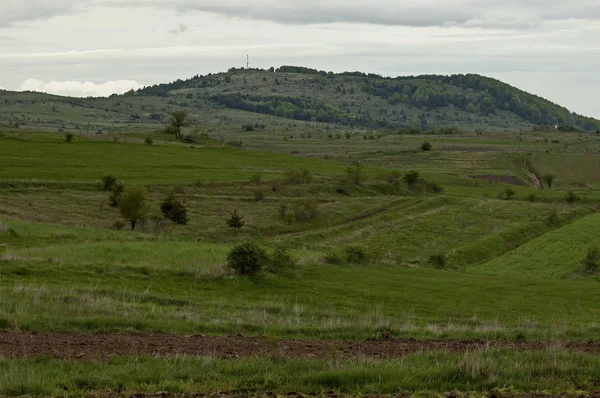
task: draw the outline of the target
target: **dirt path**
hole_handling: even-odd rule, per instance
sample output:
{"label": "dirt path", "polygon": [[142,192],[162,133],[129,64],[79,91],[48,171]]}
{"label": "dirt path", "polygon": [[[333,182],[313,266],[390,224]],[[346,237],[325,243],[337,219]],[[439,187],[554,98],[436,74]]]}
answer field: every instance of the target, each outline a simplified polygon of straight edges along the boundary
{"label": "dirt path", "polygon": [[[112,355],[123,356],[136,356],[142,354],[160,357],[168,357],[177,355],[208,356],[224,359],[231,359],[256,356],[267,357],[302,358],[355,358],[359,357],[380,358],[393,358],[412,353],[434,350],[454,352],[461,352],[492,347],[501,347],[522,350],[538,350],[557,346],[541,343],[503,343],[478,340],[419,341],[387,338],[367,341],[324,341],[272,339],[261,337],[243,337],[239,336],[225,337],[188,336],[164,334],[130,333],[90,334],[75,332],[0,332],[0,358],[30,358],[42,355],[63,359],[103,360]],[[562,347],[600,355],[600,343],[567,343]]]}
{"label": "dirt path", "polygon": [[523,159],[522,164],[522,169],[523,169],[525,173],[531,181],[532,185],[536,188],[541,189],[543,188],[541,181],[538,178],[529,168],[527,164],[528,157],[527,159],[527,157]]}

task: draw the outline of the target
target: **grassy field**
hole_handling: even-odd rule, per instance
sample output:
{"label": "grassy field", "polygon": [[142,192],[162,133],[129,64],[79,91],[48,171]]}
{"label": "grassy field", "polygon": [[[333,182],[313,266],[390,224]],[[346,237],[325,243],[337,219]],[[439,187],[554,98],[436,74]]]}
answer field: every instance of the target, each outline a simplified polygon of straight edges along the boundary
{"label": "grassy field", "polygon": [[[116,137],[80,134],[68,144],[60,134],[6,130],[0,138],[0,331],[136,331],[218,335],[262,335],[267,337],[362,341],[388,334],[403,338],[553,343],[600,341],[599,278],[577,272],[589,246],[598,245],[599,196],[592,170],[594,154],[579,152],[585,146],[577,135],[564,135],[558,145],[536,134],[519,141],[512,133],[469,134],[446,137],[398,136],[366,141],[359,135],[337,140],[318,133],[310,139],[273,137],[266,133],[251,137],[240,131],[191,147],[157,135],[151,146],[134,130]],[[23,359],[0,358],[0,395],[67,396],[95,393],[218,391],[322,393],[331,390],[346,394],[463,391],[486,392],[493,388],[564,393],[594,389],[600,378],[596,356],[543,346],[539,351],[483,350],[466,353],[427,351],[393,360],[256,358],[235,360],[208,358],[113,358],[105,362],[60,360],[51,358]],[[226,266],[230,247],[252,239],[267,249],[284,246],[297,258],[297,267],[282,273],[266,273],[252,278],[237,276]],[[100,177],[112,173],[125,183],[146,185],[151,219],[135,231],[113,229],[120,211],[108,204],[108,193],[101,190]],[[180,226],[161,220],[159,204],[172,189],[188,203],[190,223]],[[523,165],[530,156],[537,171],[557,173],[557,186],[552,189],[535,189]],[[308,202],[316,208],[312,219],[288,223],[280,211]],[[286,171],[310,170],[313,181],[300,184],[286,182]],[[237,209],[247,223],[237,232],[228,229],[224,221]],[[412,186],[391,174],[417,170],[425,181]],[[345,169],[360,163],[363,178],[351,182]],[[359,249],[365,256],[359,262],[343,258],[349,248]],[[567,204],[564,193],[573,188],[582,200]],[[424,139],[432,140],[434,151],[421,151],[417,148]],[[227,139],[244,140],[245,149],[227,147]],[[430,193],[425,182],[439,183],[444,192]],[[512,189],[514,198],[499,197]],[[503,178],[474,179],[483,175]]]}

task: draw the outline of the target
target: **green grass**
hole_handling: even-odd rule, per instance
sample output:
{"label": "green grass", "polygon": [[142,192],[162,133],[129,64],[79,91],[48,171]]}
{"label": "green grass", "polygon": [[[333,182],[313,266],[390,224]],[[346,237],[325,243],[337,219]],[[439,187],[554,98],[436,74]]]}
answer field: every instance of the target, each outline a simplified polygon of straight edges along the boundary
{"label": "green grass", "polygon": [[556,179],[555,183],[557,187],[568,186],[584,187],[592,185],[596,185],[600,183],[600,155],[596,153],[538,153],[533,160],[533,165],[538,172],[543,175],[548,173],[556,175]]}
{"label": "green grass", "polygon": [[409,355],[400,359],[381,361],[364,359],[348,360],[295,360],[279,358],[256,358],[240,360],[219,360],[208,358],[159,359],[146,357],[138,358],[112,358],[102,363],[64,361],[42,358],[26,360],[0,360],[0,394],[7,396],[79,396],[110,391],[126,395],[136,392],[152,393],[159,391],[177,393],[193,391],[239,394],[289,393],[318,394],[333,391],[344,394],[379,394],[412,393],[429,395],[452,391],[487,392],[495,388],[497,396],[522,391],[539,391],[577,395],[587,391],[594,391],[600,378],[600,357],[557,349],[544,351],[522,352],[511,350],[488,350],[458,354],[442,352],[431,352]]}
{"label": "green grass", "polygon": [[226,148],[193,148],[178,146],[153,146],[125,143],[116,143],[85,141],[77,141],[71,144],[56,142],[26,142],[0,138],[0,181],[31,181],[98,182],[104,175],[113,174],[125,182],[158,184],[165,183],[192,183],[199,180],[206,181],[235,181],[248,180],[253,174],[262,173],[265,179],[283,178],[283,171],[307,169],[315,173],[343,173],[346,165],[291,156],[252,152]]}
{"label": "green grass", "polygon": [[470,272],[481,274],[548,279],[546,278],[564,278],[574,276],[579,272],[581,263],[590,247],[600,245],[600,214],[593,214],[534,239],[515,249],[484,264],[471,268]]}

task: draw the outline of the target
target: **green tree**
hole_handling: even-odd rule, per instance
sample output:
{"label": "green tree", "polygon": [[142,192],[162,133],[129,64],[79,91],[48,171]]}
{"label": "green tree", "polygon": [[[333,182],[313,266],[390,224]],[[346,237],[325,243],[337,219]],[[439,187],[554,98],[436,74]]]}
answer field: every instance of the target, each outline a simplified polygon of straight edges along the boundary
{"label": "green tree", "polygon": [[189,126],[188,115],[187,110],[176,110],[171,113],[170,124],[175,134],[177,140],[182,139],[182,128],[188,126]]}
{"label": "green tree", "polygon": [[432,149],[432,145],[429,141],[425,141],[421,146],[421,149],[424,151],[431,151]]}
{"label": "green tree", "polygon": [[411,171],[406,172],[403,177],[404,182],[410,187],[411,187],[417,183],[420,179],[419,173],[413,170],[409,170]]}
{"label": "green tree", "polygon": [[548,188],[552,188],[553,183],[556,177],[554,174],[551,174],[547,173],[549,174],[544,174],[542,178],[543,178],[543,180],[548,186]]}
{"label": "green tree", "polygon": [[123,219],[130,223],[132,231],[133,231],[140,220],[144,219],[148,211],[147,200],[147,192],[145,188],[141,186],[130,186],[125,188],[120,200],[119,205],[120,212]]}
{"label": "green tree", "polygon": [[234,210],[231,214],[230,218],[226,220],[226,225],[227,223],[228,227],[233,229],[237,231],[242,228],[245,223],[243,220],[243,216],[239,215],[238,211]]}

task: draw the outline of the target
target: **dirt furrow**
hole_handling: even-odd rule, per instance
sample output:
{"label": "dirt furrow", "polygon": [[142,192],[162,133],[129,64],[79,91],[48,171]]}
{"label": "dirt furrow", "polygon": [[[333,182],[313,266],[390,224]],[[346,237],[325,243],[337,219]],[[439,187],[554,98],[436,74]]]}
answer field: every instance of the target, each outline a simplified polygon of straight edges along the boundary
{"label": "dirt furrow", "polygon": [[[412,353],[435,350],[451,352],[462,352],[487,348],[508,348],[522,350],[538,350],[561,346],[556,344],[533,343],[512,343],[477,340],[418,341],[414,340],[386,338],[364,341],[321,341],[238,336],[222,337],[192,335],[188,336],[165,334],[131,333],[101,333],[57,332],[0,332],[0,357],[9,358],[30,358],[42,355],[63,359],[103,360],[111,356],[136,356],[141,354],[160,357],[170,357],[178,355],[195,356],[207,356],[224,359],[231,359],[257,356],[264,357],[307,358],[351,358],[364,357],[385,359],[399,357]],[[600,343],[565,343],[562,347],[600,355]]]}

